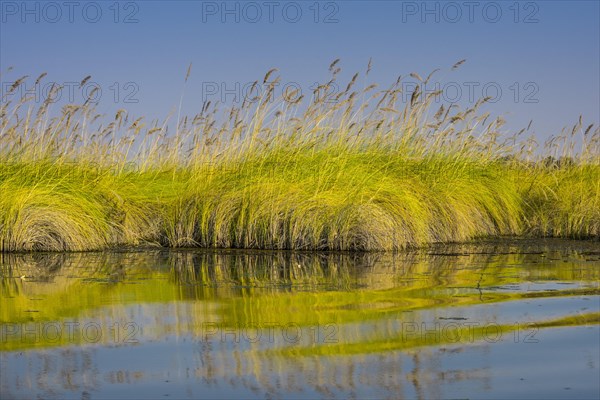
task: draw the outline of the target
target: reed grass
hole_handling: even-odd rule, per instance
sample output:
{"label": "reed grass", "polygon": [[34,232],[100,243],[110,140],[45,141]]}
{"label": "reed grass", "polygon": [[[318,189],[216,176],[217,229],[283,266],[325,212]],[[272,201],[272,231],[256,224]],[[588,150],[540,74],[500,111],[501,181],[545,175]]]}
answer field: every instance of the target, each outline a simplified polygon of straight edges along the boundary
{"label": "reed grass", "polygon": [[395,250],[441,242],[455,242],[502,235],[555,236],[581,238],[600,238],[600,129],[580,122],[540,146],[525,130],[510,136],[503,132],[504,121],[480,110],[489,99],[482,99],[467,110],[438,102],[440,93],[423,93],[427,80],[414,73],[408,77],[419,82],[407,103],[401,102],[401,79],[383,91],[372,85],[355,89],[366,77],[356,73],[343,92],[328,95],[338,78],[339,66],[331,64],[332,81],[315,89],[311,97],[289,92],[274,100],[272,87],[280,79],[272,69],[261,81],[271,88],[255,99],[246,99],[243,104],[222,110],[208,101],[196,117],[178,119],[176,133],[168,133],[168,120],[161,122],[130,117],[126,110],[119,110],[113,118],[98,114],[94,101],[66,105],[59,111],[53,111],[52,90],[40,105],[25,96],[15,103],[14,95],[27,78],[16,81],[0,104],[0,251],[84,251],[120,246],[149,246],[327,250]]}

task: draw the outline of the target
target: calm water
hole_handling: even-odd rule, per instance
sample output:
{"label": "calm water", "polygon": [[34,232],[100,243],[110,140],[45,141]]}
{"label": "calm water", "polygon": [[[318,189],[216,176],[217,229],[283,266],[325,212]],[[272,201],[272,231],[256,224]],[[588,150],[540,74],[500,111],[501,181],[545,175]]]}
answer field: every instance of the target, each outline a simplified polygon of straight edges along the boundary
{"label": "calm water", "polygon": [[328,254],[182,250],[69,254],[2,255],[0,259],[0,399],[211,398],[426,398],[544,398],[600,398],[600,242],[508,241],[445,246],[401,254]]}

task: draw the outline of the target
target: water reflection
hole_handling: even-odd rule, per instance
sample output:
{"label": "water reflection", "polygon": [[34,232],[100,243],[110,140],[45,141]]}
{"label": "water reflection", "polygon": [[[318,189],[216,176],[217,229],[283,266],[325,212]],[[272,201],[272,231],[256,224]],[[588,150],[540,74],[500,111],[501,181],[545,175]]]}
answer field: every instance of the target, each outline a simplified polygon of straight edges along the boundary
{"label": "water reflection", "polygon": [[[0,361],[2,398],[108,398],[112,397],[177,398],[329,397],[350,398],[521,397],[527,392],[591,398],[598,394],[600,294],[600,253],[597,242],[541,241],[508,241],[445,246],[393,255],[385,253],[365,254],[165,250],[63,254],[0,254]],[[560,359],[560,369],[551,368]]]}

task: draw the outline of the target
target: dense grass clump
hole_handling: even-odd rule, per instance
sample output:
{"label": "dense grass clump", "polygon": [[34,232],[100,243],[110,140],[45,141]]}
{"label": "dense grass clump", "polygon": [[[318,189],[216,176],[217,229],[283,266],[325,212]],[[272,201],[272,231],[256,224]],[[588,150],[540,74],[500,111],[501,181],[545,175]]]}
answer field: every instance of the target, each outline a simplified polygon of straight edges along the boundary
{"label": "dense grass clump", "polygon": [[146,125],[142,118],[132,120],[123,109],[108,121],[96,112],[91,99],[80,105],[66,104],[60,113],[52,113],[52,91],[44,103],[30,106],[26,97],[14,104],[8,99],[24,81],[16,81],[0,104],[0,239],[2,251],[69,250],[90,250],[122,245],[142,245],[331,250],[394,250],[437,242],[453,242],[500,235],[525,235],[579,237],[600,237],[600,131],[579,122],[571,131],[547,142],[544,149],[536,148],[533,140],[520,140],[523,131],[510,137],[501,133],[503,121],[479,110],[488,99],[482,99],[467,111],[435,102],[440,93],[422,93],[426,81],[416,74],[410,74],[418,83],[407,104],[400,104],[400,80],[386,90],[377,90],[375,85],[354,91],[359,75],[355,75],[344,92],[328,95],[339,71],[333,63],[331,81],[315,90],[310,100],[294,92],[285,92],[281,99],[273,99],[273,70],[263,80],[271,89],[237,107],[220,112],[208,102],[197,116],[180,120],[175,133],[168,134],[167,123]]}

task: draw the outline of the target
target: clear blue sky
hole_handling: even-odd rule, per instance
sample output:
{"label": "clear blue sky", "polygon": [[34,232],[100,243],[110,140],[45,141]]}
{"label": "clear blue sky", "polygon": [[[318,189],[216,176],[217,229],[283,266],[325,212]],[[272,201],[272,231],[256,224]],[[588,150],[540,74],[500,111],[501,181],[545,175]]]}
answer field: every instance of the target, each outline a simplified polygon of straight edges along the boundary
{"label": "clear blue sky", "polygon": [[[268,1],[245,2],[167,1],[26,2],[1,0],[0,67],[3,90],[19,76],[49,73],[44,82],[78,82],[88,74],[102,90],[101,109],[110,112],[122,107],[149,119],[162,118],[178,106],[188,65],[193,62],[192,73],[185,88],[184,114],[196,114],[204,99],[233,101],[246,83],[259,79],[272,67],[279,68],[283,83],[296,83],[307,93],[314,82],[324,82],[328,76],[327,69],[332,59],[341,58],[342,78],[366,69],[369,58],[373,58],[373,69],[364,85],[374,82],[386,85],[411,72],[426,75],[435,68],[443,68],[434,80],[445,88],[445,98],[467,104],[487,93],[499,100],[487,108],[494,113],[506,115],[510,128],[517,130],[533,119],[533,129],[542,139],[575,122],[582,113],[586,123],[600,123],[600,1],[458,1],[454,2],[368,1]],[[450,72],[450,67],[461,58],[468,60],[459,70]],[[75,102],[82,99],[81,89],[73,87]]]}

